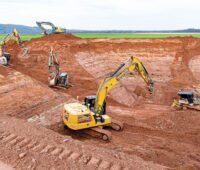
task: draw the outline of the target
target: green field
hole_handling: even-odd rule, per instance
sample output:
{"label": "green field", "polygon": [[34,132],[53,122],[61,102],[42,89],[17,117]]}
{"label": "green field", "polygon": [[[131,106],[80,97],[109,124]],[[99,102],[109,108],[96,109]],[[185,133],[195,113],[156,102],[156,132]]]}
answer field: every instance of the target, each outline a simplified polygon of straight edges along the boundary
{"label": "green field", "polygon": [[[41,37],[43,35],[39,34],[23,34],[21,35],[20,35],[23,41],[24,40],[29,40],[33,38]],[[5,34],[1,34],[0,36],[0,40],[1,40],[7,35]]]}
{"label": "green field", "polygon": [[[160,33],[162,34],[157,33],[153,34],[145,34],[137,33],[139,34],[131,33],[78,33],[73,35],[82,38],[164,38],[178,36],[191,36],[200,38],[200,34],[184,33],[176,34],[169,34],[171,33],[164,34]],[[22,40],[29,40],[33,38],[41,37],[43,35],[41,34],[22,34],[21,36]],[[0,38],[1,39],[3,39],[6,35],[4,34],[2,35],[1,33]]]}

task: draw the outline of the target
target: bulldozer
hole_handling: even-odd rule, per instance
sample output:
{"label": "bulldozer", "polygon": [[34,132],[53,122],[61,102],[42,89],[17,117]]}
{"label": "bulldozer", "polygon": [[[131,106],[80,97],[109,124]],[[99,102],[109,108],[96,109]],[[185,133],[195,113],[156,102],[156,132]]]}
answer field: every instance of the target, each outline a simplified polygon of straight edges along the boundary
{"label": "bulldozer", "polygon": [[65,88],[67,87],[69,83],[68,80],[68,76],[67,72],[61,72],[59,66],[60,68],[60,62],[59,62],[56,52],[52,49],[54,48],[50,48],[50,52],[48,60],[48,69],[49,75],[48,79],[49,85],[50,87],[57,86],[63,87]]}
{"label": "bulldozer", "polygon": [[[36,21],[36,23],[38,26],[42,31],[44,35],[53,34],[61,34],[66,33],[66,29],[64,28],[58,27],[53,24],[54,23],[48,22],[43,22],[45,21],[40,22]],[[51,28],[51,32],[49,34],[48,31],[44,26],[44,25],[52,27]]]}
{"label": "bulldozer", "polygon": [[23,49],[23,55],[26,55],[28,52],[28,48],[25,48],[20,36],[17,30],[16,29],[12,29],[14,30],[4,38],[0,43],[0,63],[1,65],[5,65],[5,66],[9,64],[10,58],[11,57],[10,53],[7,53],[6,50],[6,46],[9,41],[14,37],[21,49]]}
{"label": "bulldozer", "polygon": [[194,95],[194,93],[190,91],[180,91],[176,94],[180,97],[179,98],[178,100],[175,99],[172,104],[171,107],[174,108],[179,109],[177,110],[189,109],[200,110],[200,97]]}
{"label": "bulldozer", "polygon": [[113,72],[106,77],[100,85],[96,94],[97,95],[86,96],[82,105],[80,102],[68,103],[64,105],[62,114],[61,115],[64,125],[70,129],[77,131],[78,130],[83,130],[83,132],[92,136],[100,138],[106,141],[110,141],[112,137],[111,132],[104,128],[109,127],[117,131],[123,130],[123,123],[113,119],[107,115],[106,108],[106,96],[109,91],[117,84],[118,84],[119,80],[136,70],[148,86],[149,92],[152,93],[154,84],[142,62],[137,58],[132,56],[129,60],[123,63]]}

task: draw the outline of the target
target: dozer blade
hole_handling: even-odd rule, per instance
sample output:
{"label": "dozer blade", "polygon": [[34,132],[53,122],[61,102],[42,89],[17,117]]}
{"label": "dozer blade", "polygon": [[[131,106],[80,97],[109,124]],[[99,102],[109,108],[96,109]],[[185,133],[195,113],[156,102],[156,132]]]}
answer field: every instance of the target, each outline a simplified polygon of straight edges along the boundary
{"label": "dozer blade", "polygon": [[172,104],[171,103],[171,108],[173,108],[177,110],[182,110],[183,108],[183,106],[178,102],[180,101],[174,100]]}
{"label": "dozer blade", "polygon": [[104,140],[105,141],[110,141],[112,139],[112,135],[111,132],[108,131],[102,128],[98,127],[92,127],[94,128],[90,128],[83,130],[83,132],[93,137],[99,138]]}

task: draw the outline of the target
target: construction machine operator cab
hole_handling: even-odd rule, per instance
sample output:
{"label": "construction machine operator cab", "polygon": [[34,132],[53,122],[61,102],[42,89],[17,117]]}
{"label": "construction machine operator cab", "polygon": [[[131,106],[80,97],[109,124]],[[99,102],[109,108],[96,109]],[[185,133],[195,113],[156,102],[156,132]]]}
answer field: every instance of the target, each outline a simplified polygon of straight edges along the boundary
{"label": "construction machine operator cab", "polygon": [[57,80],[57,84],[59,84],[61,86],[67,87],[68,83],[68,76],[67,72],[63,72],[59,75],[59,79]]}
{"label": "construction machine operator cab", "polygon": [[181,91],[176,94],[179,95],[181,100],[187,100],[189,104],[193,103],[194,97],[194,96],[193,92],[183,91]]}
{"label": "construction machine operator cab", "polygon": [[9,64],[11,54],[10,56],[10,53],[4,52],[4,55],[7,60],[7,64]]}
{"label": "construction machine operator cab", "polygon": [[[84,106],[85,104],[88,108],[89,107],[90,110],[94,112],[94,108],[95,104],[96,96],[86,96],[84,102]],[[103,115],[106,114],[106,103],[105,100],[102,106],[101,113],[99,114]]]}
{"label": "construction machine operator cab", "polygon": [[4,52],[2,57],[1,55],[0,58],[0,64],[7,66],[8,65],[10,60],[10,55],[11,57],[10,53],[8,53]]}
{"label": "construction machine operator cab", "polygon": [[[96,96],[86,96],[84,101],[84,105],[88,107],[93,113],[95,113],[95,104]],[[105,121],[102,115],[105,115],[106,113],[106,102],[104,101],[100,114],[94,114],[94,117],[96,122],[99,122],[104,123]]]}

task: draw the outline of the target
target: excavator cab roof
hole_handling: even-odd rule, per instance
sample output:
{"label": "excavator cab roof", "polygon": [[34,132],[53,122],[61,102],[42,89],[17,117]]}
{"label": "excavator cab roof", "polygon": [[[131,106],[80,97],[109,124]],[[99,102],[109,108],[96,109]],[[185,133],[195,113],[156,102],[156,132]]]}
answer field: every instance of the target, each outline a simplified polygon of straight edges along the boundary
{"label": "excavator cab roof", "polygon": [[182,98],[187,98],[185,99],[192,98],[193,98],[194,94],[193,96],[193,92],[187,91],[181,91],[176,94],[178,95]]}
{"label": "excavator cab roof", "polygon": [[185,95],[190,96],[194,95],[193,94],[193,92],[187,91],[181,91],[177,93],[179,96]]}

